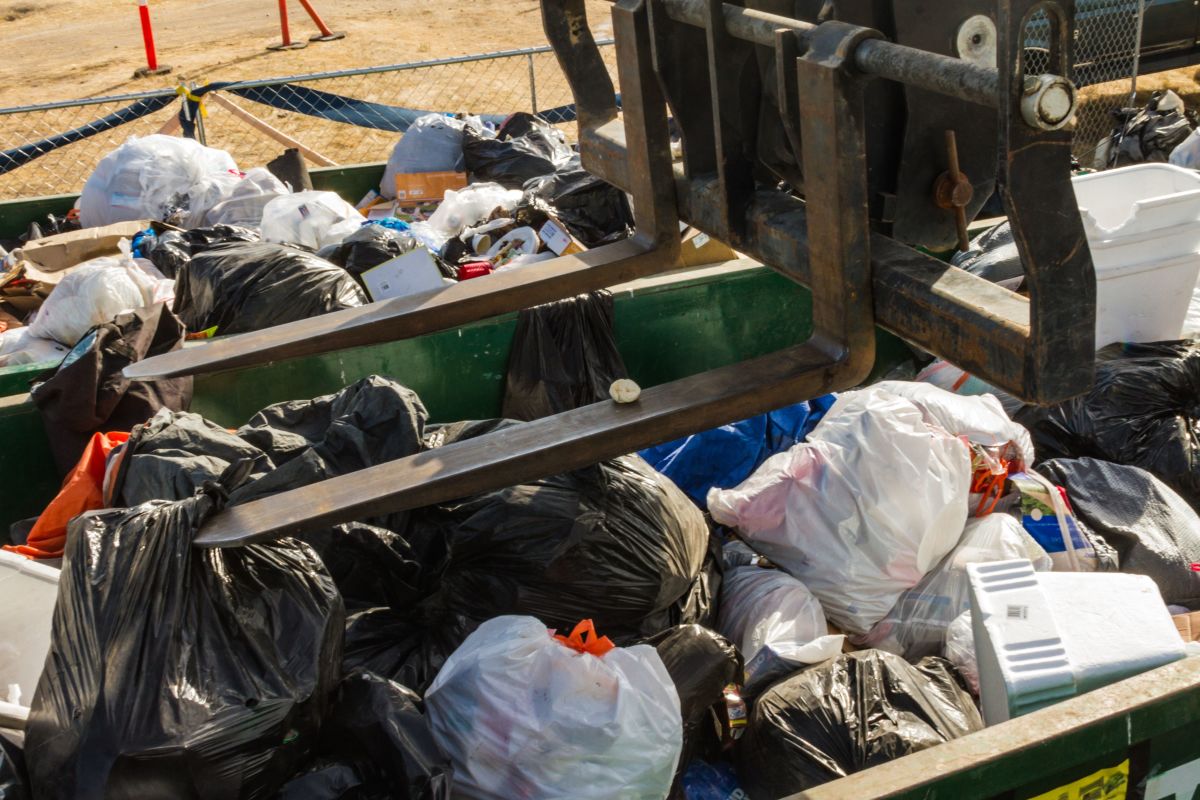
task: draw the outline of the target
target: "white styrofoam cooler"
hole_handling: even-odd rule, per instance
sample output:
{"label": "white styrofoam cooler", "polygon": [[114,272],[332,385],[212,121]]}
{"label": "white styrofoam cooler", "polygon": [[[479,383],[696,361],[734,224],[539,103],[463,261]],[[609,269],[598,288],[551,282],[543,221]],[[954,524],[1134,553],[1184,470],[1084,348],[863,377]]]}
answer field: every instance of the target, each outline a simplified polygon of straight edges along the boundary
{"label": "white styrofoam cooler", "polygon": [[1147,576],[1119,573],[1036,572],[1026,559],[968,565],[972,621],[984,720],[989,726],[1185,657],[1185,646],[1155,583]]}
{"label": "white styrofoam cooler", "polygon": [[1179,338],[1200,270],[1200,172],[1162,163],[1147,163],[1081,176],[1072,181],[1096,271],[1097,285],[1096,348],[1118,341],[1144,342]]}
{"label": "white styrofoam cooler", "polygon": [[59,570],[55,568],[0,549],[0,603],[5,610],[0,622],[0,719],[10,720],[26,716],[50,646],[52,616],[57,598]]}

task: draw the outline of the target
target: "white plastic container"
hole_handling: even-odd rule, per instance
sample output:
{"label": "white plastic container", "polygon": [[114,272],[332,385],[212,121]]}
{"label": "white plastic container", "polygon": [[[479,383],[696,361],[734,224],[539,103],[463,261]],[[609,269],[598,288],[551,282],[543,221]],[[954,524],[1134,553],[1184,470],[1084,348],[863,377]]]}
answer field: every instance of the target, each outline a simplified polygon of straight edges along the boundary
{"label": "white plastic container", "polygon": [[26,716],[50,646],[52,617],[57,597],[60,570],[13,553],[0,550],[0,603],[6,611],[0,621],[0,720],[8,720],[2,724],[10,725],[12,719]]}
{"label": "white plastic container", "polygon": [[1097,349],[1116,341],[1153,341],[1179,338],[1183,326],[1191,293],[1200,272],[1200,173],[1168,164],[1147,163],[1076,177],[1072,181],[1096,271],[1097,285]]}
{"label": "white plastic container", "polygon": [[1028,559],[966,565],[970,586],[971,614],[983,715],[988,726],[1184,658],[1185,646],[1156,585],[1146,576],[1118,573],[1035,572]]}

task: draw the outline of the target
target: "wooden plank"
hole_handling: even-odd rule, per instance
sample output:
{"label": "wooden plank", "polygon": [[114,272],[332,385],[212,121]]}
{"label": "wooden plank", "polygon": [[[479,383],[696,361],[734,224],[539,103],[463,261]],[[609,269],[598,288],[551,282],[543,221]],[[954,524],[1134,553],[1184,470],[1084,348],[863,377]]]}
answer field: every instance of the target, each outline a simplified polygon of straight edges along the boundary
{"label": "wooden plank", "polygon": [[225,109],[252,127],[281,143],[287,148],[296,148],[308,159],[319,166],[337,166],[336,162],[312,149],[298,140],[288,135],[256,116],[242,108],[218,92],[211,92],[205,97],[216,105]]}

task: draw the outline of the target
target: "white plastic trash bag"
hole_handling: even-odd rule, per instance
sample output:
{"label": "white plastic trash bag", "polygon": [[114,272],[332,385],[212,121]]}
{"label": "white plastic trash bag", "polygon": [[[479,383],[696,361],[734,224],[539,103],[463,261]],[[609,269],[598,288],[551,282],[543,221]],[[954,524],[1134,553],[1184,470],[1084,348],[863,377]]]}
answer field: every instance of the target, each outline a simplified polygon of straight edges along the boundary
{"label": "white plastic trash bag", "polygon": [[806,665],[828,660],[841,652],[845,636],[828,634],[827,621],[819,600],[798,580],[782,570],[752,565],[726,567],[720,590],[720,608],[717,630],[737,645],[744,659],[746,676],[743,694],[753,696],[775,679]]}
{"label": "white plastic trash bag", "polygon": [[306,191],[274,197],[264,208],[261,225],[263,241],[300,245],[315,250],[338,243],[361,227],[366,220],[357,209],[333,192],[315,191]]}
{"label": "white plastic trash bag", "polygon": [[886,392],[845,392],[804,443],[769,458],[745,482],[730,490],[711,489],[706,503],[715,521],[738,528],[753,548],[800,580],[819,598],[828,618],[849,634],[864,634],[889,612],[903,590],[913,587],[957,544],[966,521],[971,472],[971,452],[965,442],[928,423],[914,403]]}
{"label": "white plastic trash bag", "polygon": [[291,193],[288,187],[267,169],[257,167],[248,171],[243,178],[233,186],[227,198],[210,209],[205,216],[205,226],[214,226],[223,224],[255,229],[260,228],[264,210],[267,204],[276,197]]}
{"label": "white plastic trash bag", "polygon": [[972,693],[979,696],[979,676],[975,648],[972,620],[970,611],[966,611],[954,619],[947,628],[943,656],[953,664],[964,679]]}
{"label": "white plastic trash bag", "polygon": [[[430,726],[440,750],[453,763],[455,798],[614,800],[661,800],[668,794],[682,747],[681,704],[673,682],[656,650],[648,644],[586,653],[555,638],[540,621],[532,617],[502,616],[485,622],[451,655],[428,691],[425,699]],[[571,638],[581,643],[578,627]]]}
{"label": "white plastic trash bag", "polygon": [[[109,321],[121,313],[154,304],[158,298],[168,294],[162,282],[147,274],[127,257],[104,257],[85,262],[60,281],[44,302],[29,327],[31,336],[51,339],[71,348],[92,327]],[[172,286],[174,281],[165,281]]]}
{"label": "white plastic trash bag", "polygon": [[926,382],[900,381],[883,381],[863,390],[867,392],[886,392],[910,400],[924,412],[927,421],[956,436],[964,436],[973,443],[989,447],[1000,447],[1010,442],[1015,445],[1023,460],[1025,466],[1031,466],[1036,458],[1031,437],[1026,428],[1011,419],[998,398],[991,394],[970,396],[957,394]]}
{"label": "white plastic trash bag", "polygon": [[428,227],[433,231],[447,238],[458,236],[467,228],[479,224],[499,209],[507,216],[516,209],[523,196],[522,190],[507,190],[497,183],[475,183],[461,190],[447,190],[441,204],[428,220]]}
{"label": "white plastic trash bag", "polygon": [[206,147],[191,139],[154,134],[144,137],[133,137],[103,158],[85,184],[79,200],[80,222],[83,227],[102,226],[124,221],[148,219],[175,221],[185,229],[202,225],[206,212],[225,198],[241,179],[236,163],[226,151]]}
{"label": "white plastic trash bag", "polygon": [[69,352],[69,348],[53,340],[32,336],[28,327],[21,327],[0,332],[0,367],[60,361]]}
{"label": "white plastic trash bag", "polygon": [[1170,164],[1186,168],[1200,169],[1200,128],[1197,128],[1186,138],[1171,151],[1168,159]]}
{"label": "white plastic trash bag", "polygon": [[970,609],[969,582],[966,568],[968,564],[1021,559],[1029,559],[1038,571],[1051,571],[1052,563],[1049,556],[1012,516],[1000,512],[968,521],[961,541],[950,554],[915,587],[904,592],[888,615],[863,636],[851,637],[855,645],[886,650],[913,662],[929,655],[942,653],[947,627],[957,617]]}
{"label": "white plastic trash bag", "polygon": [[395,199],[397,175],[430,172],[465,172],[463,152],[463,129],[468,126],[481,133],[488,133],[477,116],[463,120],[432,113],[419,117],[404,133],[393,149],[388,161],[379,189],[382,196],[389,199]]}

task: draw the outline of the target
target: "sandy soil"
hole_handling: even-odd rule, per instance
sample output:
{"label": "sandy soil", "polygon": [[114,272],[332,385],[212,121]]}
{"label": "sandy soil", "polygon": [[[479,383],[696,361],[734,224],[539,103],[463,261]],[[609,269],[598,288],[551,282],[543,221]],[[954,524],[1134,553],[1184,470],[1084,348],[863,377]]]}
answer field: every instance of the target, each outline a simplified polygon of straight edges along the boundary
{"label": "sandy soil", "polygon": [[[304,50],[273,52],[264,48],[280,39],[277,4],[272,0],[150,0],[159,60],[176,68],[170,76],[133,79],[132,72],[145,63],[135,0],[0,0],[0,42],[5,56],[0,61],[0,107],[153,89],[174,81],[261,78],[403,62],[545,44],[537,0],[480,1],[476,0],[312,0],[330,28],[348,33],[346,40],[311,44]],[[306,38],[317,31],[297,1],[290,0],[289,9],[293,39]],[[591,20],[597,27],[607,24],[609,3],[589,0]]]}

